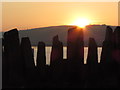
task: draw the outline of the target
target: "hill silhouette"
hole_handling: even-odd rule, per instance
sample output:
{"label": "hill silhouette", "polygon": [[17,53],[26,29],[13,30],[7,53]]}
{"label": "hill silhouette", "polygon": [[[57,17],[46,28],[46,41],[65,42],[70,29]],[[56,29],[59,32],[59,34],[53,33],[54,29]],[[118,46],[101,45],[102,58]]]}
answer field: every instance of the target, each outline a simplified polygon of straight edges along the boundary
{"label": "hill silhouette", "polygon": [[[61,26],[55,26],[40,28],[36,28],[25,30],[19,30],[19,34],[20,38],[23,37],[29,37],[31,42],[32,47],[33,46],[37,46],[37,44],[40,40],[41,41],[45,42],[47,46],[51,46],[52,44],[52,40],[53,36],[58,35],[60,40],[61,41],[62,41],[64,46],[65,46],[68,44],[66,43],[67,39],[67,33],[69,28],[73,27],[75,26],[63,25]],[[89,37],[95,38],[96,42],[97,42],[98,46],[101,46],[103,41],[105,38],[105,32],[107,25],[90,25],[86,27],[86,30],[84,30],[84,36],[85,46],[88,46],[88,43]],[[114,29],[116,26],[110,26]]]}

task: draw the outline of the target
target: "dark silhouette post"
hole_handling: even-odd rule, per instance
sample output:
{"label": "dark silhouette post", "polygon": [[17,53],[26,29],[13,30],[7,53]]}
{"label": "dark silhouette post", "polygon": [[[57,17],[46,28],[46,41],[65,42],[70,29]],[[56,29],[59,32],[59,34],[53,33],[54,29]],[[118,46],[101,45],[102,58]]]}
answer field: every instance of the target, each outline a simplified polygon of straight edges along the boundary
{"label": "dark silhouette post", "polygon": [[89,44],[88,51],[87,64],[88,69],[87,78],[88,85],[86,86],[89,88],[97,87],[98,82],[97,82],[99,77],[98,77],[97,73],[98,75],[98,59],[97,46],[96,42],[93,38],[89,38]]}
{"label": "dark silhouette post", "polygon": [[7,88],[11,88],[15,87],[13,88],[17,87],[15,88],[22,87],[23,85],[23,63],[21,59],[20,52],[20,44],[19,37],[17,29],[12,29],[14,30],[11,30],[7,32],[4,33],[4,42],[3,40],[4,44],[3,43],[4,47],[4,52],[3,67],[3,72],[5,69],[5,73],[2,73],[4,74],[2,75],[7,74],[5,78],[7,78],[7,85],[8,83],[7,87],[8,86]]}
{"label": "dark silhouette post", "polygon": [[75,27],[68,30],[67,47],[67,59],[70,60],[75,60],[76,59],[82,62],[83,64],[84,62],[84,42],[83,38],[84,40],[83,29]]}
{"label": "dark silhouette post", "polygon": [[43,42],[39,42],[38,45],[37,58],[37,67],[40,68],[44,68],[46,65],[46,58],[45,47],[45,43]]}
{"label": "dark silhouette post", "polygon": [[120,27],[119,26],[117,27],[116,28],[113,34],[113,39],[114,49],[112,54],[113,58],[115,61],[120,63]]}
{"label": "dark silhouette post", "polygon": [[112,57],[113,43],[112,42],[113,32],[112,28],[108,26],[106,29],[106,33],[104,42],[103,43],[101,57],[101,62],[100,60],[101,64],[106,64],[111,62],[112,61]]}
{"label": "dark silhouette post", "polygon": [[78,50],[78,56],[77,54],[78,58],[77,56],[78,60],[80,60],[82,65],[83,63],[84,65],[84,36],[83,29],[81,28],[77,30],[79,31],[78,34],[77,44]]}
{"label": "dark silhouette post", "polygon": [[113,66],[114,70],[114,71],[119,72],[115,74],[117,74],[116,77],[118,74],[119,82],[118,87],[120,87],[120,26],[119,26],[117,27],[116,28],[113,34],[113,43],[114,47],[113,48],[112,57],[114,61],[114,65],[113,63],[114,67]]}
{"label": "dark silhouette post", "polygon": [[34,63],[34,59],[32,50],[30,41],[28,37],[24,37],[23,39],[22,37],[21,43],[21,47],[22,57],[25,62],[25,65],[27,69],[30,69],[35,67]]}
{"label": "dark silhouette post", "polygon": [[63,65],[62,61],[63,63],[63,46],[62,42],[59,41],[58,35],[57,35],[53,37],[53,44],[51,54],[50,65],[51,67],[52,81],[55,85],[54,87],[61,87],[60,84],[61,86],[61,81],[63,81],[63,66],[61,65]]}
{"label": "dark silhouette post", "polygon": [[[39,87],[41,87],[46,86],[42,83],[45,83],[47,79],[49,76],[48,77],[47,72],[46,68],[47,70],[46,66],[47,68],[46,63],[46,56],[45,47],[45,43],[43,42],[39,42],[38,45],[37,58],[36,62],[37,60],[37,73],[38,71],[37,76],[38,78],[37,79],[38,83],[37,83]],[[39,84],[40,84],[40,85],[39,86]]]}
{"label": "dark silhouette post", "polygon": [[88,51],[87,64],[91,65],[94,64],[92,65],[98,64],[98,56],[97,49],[97,45],[94,39],[93,38],[89,38],[89,46]]}
{"label": "dark silhouette post", "polygon": [[62,42],[59,41],[58,35],[54,37],[53,38],[53,44],[52,48],[51,55],[50,63],[52,64],[54,61],[59,60],[63,60],[63,46]]}
{"label": "dark silhouette post", "polygon": [[116,87],[117,87],[117,76],[116,78],[117,74],[116,76],[117,69],[117,65],[116,62],[113,58],[113,54],[116,54],[114,52],[115,48],[114,50],[115,44],[115,32],[114,34],[112,28],[108,26],[106,30],[106,34],[105,39],[103,43],[102,51],[101,56],[101,62],[100,67],[101,65],[100,69],[101,68],[100,72],[101,76],[99,80],[103,80],[101,82],[101,84],[102,82],[101,87],[113,87],[111,88]]}
{"label": "dark silhouette post", "polygon": [[81,73],[81,65],[84,64],[84,40],[83,42],[84,37],[83,33],[83,29],[76,27],[72,28],[68,30],[67,47],[67,54],[68,64],[69,62],[68,67],[68,80],[74,84],[74,85],[70,87],[78,87],[76,86],[80,87],[81,86],[77,84],[79,83],[80,85],[80,79],[81,81],[80,77]]}
{"label": "dark silhouette post", "polygon": [[21,54],[22,59],[24,62],[24,69],[25,75],[24,73],[25,77],[25,87],[32,87],[34,85],[34,81],[35,79],[33,78],[37,77],[35,75],[35,69],[34,58],[32,50],[30,41],[28,37],[23,37],[21,41],[21,52],[22,56]]}
{"label": "dark silhouette post", "polygon": [[4,39],[2,39],[2,88],[7,88],[8,86],[9,73],[9,69],[8,66],[9,66],[8,62],[5,58],[4,49]]}
{"label": "dark silhouette post", "polygon": [[73,27],[75,28],[70,28],[68,31],[67,44],[67,59],[69,60],[73,60],[75,58],[76,54],[75,55],[76,51],[75,53],[76,48],[75,50],[76,46],[75,48],[76,43],[77,39],[76,41],[78,33],[76,29],[78,27]]}

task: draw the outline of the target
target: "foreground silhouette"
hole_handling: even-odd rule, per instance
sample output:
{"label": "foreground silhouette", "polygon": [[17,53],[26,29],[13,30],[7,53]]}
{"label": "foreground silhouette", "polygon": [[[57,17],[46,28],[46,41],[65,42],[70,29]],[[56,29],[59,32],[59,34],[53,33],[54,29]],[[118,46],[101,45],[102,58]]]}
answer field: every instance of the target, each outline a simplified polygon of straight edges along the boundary
{"label": "foreground silhouette", "polygon": [[82,29],[80,28],[75,27],[68,29],[67,46],[67,58],[65,61],[63,58],[63,45],[58,36],[53,37],[53,42],[50,60],[50,66],[46,65],[45,44],[45,43],[41,41],[38,43],[37,60],[37,64],[35,67],[34,60],[33,56],[34,58],[33,52],[29,38],[30,37],[23,37],[20,42],[18,30],[14,29],[4,33],[3,39],[2,58],[2,67],[3,71],[2,76],[2,81],[3,89],[8,88],[119,88],[120,86],[120,27],[118,27],[113,31],[109,25],[106,29],[106,34],[105,39],[103,43],[101,57],[101,61],[102,62],[98,63],[97,44],[94,38],[89,38],[89,44],[88,51],[87,64],[84,64],[84,34]]}

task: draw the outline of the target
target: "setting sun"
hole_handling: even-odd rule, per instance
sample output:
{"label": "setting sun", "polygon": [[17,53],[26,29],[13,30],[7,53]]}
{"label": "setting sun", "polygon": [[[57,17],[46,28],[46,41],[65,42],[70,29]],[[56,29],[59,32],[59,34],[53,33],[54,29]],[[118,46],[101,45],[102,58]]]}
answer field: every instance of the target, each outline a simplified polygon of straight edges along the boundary
{"label": "setting sun", "polygon": [[91,22],[87,19],[83,18],[82,19],[78,19],[71,24],[71,25],[75,25],[80,27],[83,28],[87,25],[91,24],[89,23]]}

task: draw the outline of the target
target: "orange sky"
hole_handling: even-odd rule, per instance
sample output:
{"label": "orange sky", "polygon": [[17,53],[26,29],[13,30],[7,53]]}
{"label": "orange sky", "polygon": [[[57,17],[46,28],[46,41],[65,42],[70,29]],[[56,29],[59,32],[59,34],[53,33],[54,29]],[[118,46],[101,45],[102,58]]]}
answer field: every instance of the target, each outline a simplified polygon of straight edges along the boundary
{"label": "orange sky", "polygon": [[24,29],[36,28],[41,27],[52,26],[63,25],[67,25],[71,23],[80,18],[86,18],[90,20],[91,22],[91,24],[103,24],[114,25],[118,25],[118,3],[116,2],[55,2],[57,3],[53,2],[15,2],[7,3],[9,2],[4,2],[2,5],[2,27],[4,31],[7,30],[9,30],[13,28]]}

